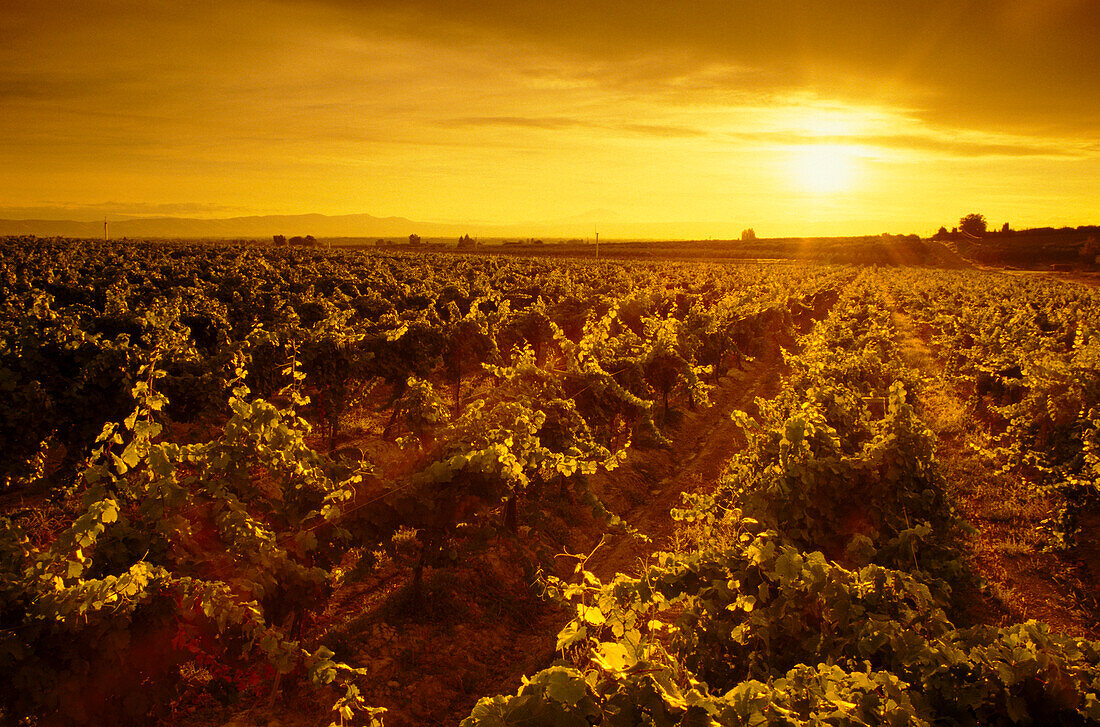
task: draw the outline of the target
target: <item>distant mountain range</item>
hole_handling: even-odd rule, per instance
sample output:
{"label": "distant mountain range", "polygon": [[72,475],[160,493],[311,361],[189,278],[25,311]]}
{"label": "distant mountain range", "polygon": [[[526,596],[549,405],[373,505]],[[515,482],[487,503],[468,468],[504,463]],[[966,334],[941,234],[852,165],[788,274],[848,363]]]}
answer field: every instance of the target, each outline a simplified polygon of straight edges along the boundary
{"label": "distant mountain range", "polygon": [[[425,237],[457,237],[468,234],[476,238],[526,238],[530,237],[565,238],[590,238],[594,236],[594,220],[602,219],[599,230],[602,239],[668,239],[672,238],[736,236],[732,225],[702,225],[687,223],[632,223],[616,221],[610,212],[600,211],[556,221],[505,225],[419,222],[400,217],[377,217],[367,214],[329,216],[317,214],[250,216],[215,219],[164,217],[108,219],[109,238],[214,238],[263,239],[274,235],[299,236],[311,235],[317,238],[407,238],[411,233]],[[104,233],[103,220],[88,221],[42,219],[0,219],[0,236],[35,235],[45,237],[102,238]]]}
{"label": "distant mountain range", "polygon": [[[256,216],[210,219],[175,217],[108,219],[108,233],[111,238],[264,238],[276,235],[312,235],[316,237],[407,237],[410,233],[425,236],[460,235],[470,232],[467,226],[415,222],[404,218],[395,217],[381,218],[365,214],[334,216],[306,214]],[[100,238],[104,235],[103,221],[43,220],[0,220],[0,235],[26,235]]]}

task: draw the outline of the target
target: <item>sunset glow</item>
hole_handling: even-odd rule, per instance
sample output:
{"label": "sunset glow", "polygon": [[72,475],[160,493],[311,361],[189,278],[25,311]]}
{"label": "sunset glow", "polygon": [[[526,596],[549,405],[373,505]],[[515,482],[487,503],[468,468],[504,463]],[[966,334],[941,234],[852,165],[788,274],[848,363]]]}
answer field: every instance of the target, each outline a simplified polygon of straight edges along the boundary
{"label": "sunset glow", "polygon": [[1095,218],[1100,162],[1100,55],[1095,42],[1100,16],[1088,0],[1049,4],[1031,0],[935,8],[923,2],[810,7],[768,2],[704,2],[682,7],[615,2],[546,4],[295,0],[152,7],[132,0],[100,0],[76,5],[15,0],[0,8],[0,99],[0,217],[96,219],[106,215],[212,217],[298,213],[395,215],[426,221],[528,226],[533,234],[581,235],[599,220],[608,236],[734,236],[748,225],[770,235],[930,232],[974,209],[1014,225],[1081,224]]}
{"label": "sunset glow", "polygon": [[793,172],[798,184],[806,190],[814,194],[823,195],[849,190],[854,180],[856,161],[852,151],[847,147],[836,145],[817,145],[794,152]]}

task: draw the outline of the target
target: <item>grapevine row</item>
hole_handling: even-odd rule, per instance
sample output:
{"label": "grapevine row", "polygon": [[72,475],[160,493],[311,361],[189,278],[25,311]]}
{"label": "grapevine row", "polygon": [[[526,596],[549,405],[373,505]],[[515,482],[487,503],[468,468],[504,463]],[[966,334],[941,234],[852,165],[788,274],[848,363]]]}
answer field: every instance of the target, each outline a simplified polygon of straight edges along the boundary
{"label": "grapevine row", "polygon": [[566,725],[1073,724],[1100,721],[1100,644],[1053,633],[1042,623],[957,628],[951,619],[953,586],[966,576],[954,553],[953,530],[958,527],[934,457],[934,437],[910,401],[922,380],[899,356],[881,278],[864,274],[844,292],[830,316],[800,340],[801,351],[791,356],[787,385],[773,401],[758,401],[759,417],[737,416],[750,435],[748,447],[733,458],[729,471],[713,492],[689,497],[675,514],[695,536],[691,547],[658,554],[639,577],[618,576],[606,584],[577,564],[577,583],[548,579],[548,593],[569,604],[576,616],[557,636],[564,661],[525,680],[517,695],[481,699],[463,727],[524,723]]}

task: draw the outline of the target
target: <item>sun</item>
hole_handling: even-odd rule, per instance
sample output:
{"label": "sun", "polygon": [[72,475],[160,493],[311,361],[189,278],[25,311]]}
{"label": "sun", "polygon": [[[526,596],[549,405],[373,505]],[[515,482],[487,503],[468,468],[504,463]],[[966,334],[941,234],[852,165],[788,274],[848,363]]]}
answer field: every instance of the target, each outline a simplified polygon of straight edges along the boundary
{"label": "sun", "polygon": [[798,148],[792,157],[791,166],[792,175],[798,186],[809,193],[817,195],[837,194],[851,189],[855,181],[858,160],[854,150],[848,146],[836,144],[820,144]]}

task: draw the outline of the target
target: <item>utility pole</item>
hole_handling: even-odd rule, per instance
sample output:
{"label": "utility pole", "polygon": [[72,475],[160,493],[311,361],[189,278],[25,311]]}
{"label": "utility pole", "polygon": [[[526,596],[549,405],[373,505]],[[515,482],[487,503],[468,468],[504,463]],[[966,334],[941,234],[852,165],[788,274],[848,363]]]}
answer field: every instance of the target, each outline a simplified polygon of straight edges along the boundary
{"label": "utility pole", "polygon": [[595,249],[595,256],[598,261],[598,247],[599,239],[598,226],[594,225],[595,241],[596,248]]}
{"label": "utility pole", "polygon": [[104,241],[108,241],[109,237],[108,236],[108,224],[106,216],[104,219]]}

